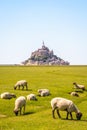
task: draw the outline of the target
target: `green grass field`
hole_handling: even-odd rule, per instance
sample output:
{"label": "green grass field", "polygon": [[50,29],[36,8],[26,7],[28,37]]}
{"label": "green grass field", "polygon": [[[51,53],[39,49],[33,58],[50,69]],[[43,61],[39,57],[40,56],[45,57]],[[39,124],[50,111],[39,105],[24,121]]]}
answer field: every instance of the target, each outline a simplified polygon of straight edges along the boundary
{"label": "green grass field", "polygon": [[[38,95],[37,90],[41,88],[46,88],[50,90],[51,94],[50,96],[45,97],[41,97],[37,96],[38,100],[39,101],[27,101],[25,115],[17,116],[13,113],[15,98],[14,98],[10,100],[0,99],[0,130],[50,130],[87,130],[87,80],[87,66],[40,66],[29,66],[31,67],[25,66],[0,66],[0,93],[9,91],[7,92],[15,93],[17,97],[22,96],[20,95],[26,96],[31,93],[36,93],[34,94]],[[56,118],[57,119],[52,119],[52,110],[50,104],[50,100],[54,97],[62,97],[67,98],[73,101],[77,106],[83,114],[83,115],[80,121],[76,120],[75,113],[73,113],[73,116],[74,120],[67,120],[65,119],[66,115],[66,112],[60,112],[62,119],[59,119],[55,112]],[[76,82],[80,84],[84,84],[86,86],[86,90],[83,92],[79,92],[80,97],[74,97],[69,94],[68,93],[75,90],[73,87],[73,82]],[[24,79],[28,81],[28,87],[29,87],[28,91],[24,90],[14,90],[13,87],[16,82],[16,81]]]}

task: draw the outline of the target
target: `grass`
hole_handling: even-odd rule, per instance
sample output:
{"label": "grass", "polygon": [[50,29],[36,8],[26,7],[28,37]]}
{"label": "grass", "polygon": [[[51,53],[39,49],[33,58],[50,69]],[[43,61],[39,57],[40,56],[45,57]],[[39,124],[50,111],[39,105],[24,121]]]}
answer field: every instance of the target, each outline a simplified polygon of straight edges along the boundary
{"label": "grass", "polygon": [[[85,85],[87,90],[87,66],[29,66],[31,67],[25,66],[0,66],[0,93],[8,91],[9,92],[15,93],[18,97],[21,95],[26,96],[31,93],[35,93],[37,95],[37,90],[41,88],[46,88],[50,90],[51,94],[50,96],[45,97],[41,97],[37,96],[38,101],[27,101],[26,110],[25,115],[17,116],[15,116],[13,112],[15,99],[8,100],[0,99],[0,130],[20,130],[18,129],[25,130],[29,130],[27,129],[34,130],[74,130],[87,130],[87,108],[85,107],[87,104],[87,91],[82,92],[84,93],[79,92],[80,97],[73,97],[68,94],[70,92],[75,90],[73,87],[72,83],[75,82]],[[74,120],[65,120],[66,114],[66,112],[60,112],[62,119],[59,119],[55,112],[56,118],[57,119],[53,119],[51,110],[50,101],[53,97],[58,97],[56,96],[68,98],[73,101],[77,106],[83,114],[82,119],[79,121],[76,120],[75,113],[73,113],[73,116]],[[28,91],[24,90],[14,90],[13,87],[16,82],[17,81],[22,79],[26,79],[28,82],[29,89]]]}

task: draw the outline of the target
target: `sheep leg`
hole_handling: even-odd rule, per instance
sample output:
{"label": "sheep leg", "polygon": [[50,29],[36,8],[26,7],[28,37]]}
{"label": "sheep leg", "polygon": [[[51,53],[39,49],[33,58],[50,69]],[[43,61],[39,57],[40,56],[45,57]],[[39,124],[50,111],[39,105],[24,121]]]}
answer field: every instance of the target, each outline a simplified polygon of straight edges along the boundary
{"label": "sheep leg", "polygon": [[71,119],[73,120],[72,113],[70,112]]}
{"label": "sheep leg", "polygon": [[24,90],[24,85],[22,85],[22,90]]}
{"label": "sheep leg", "polygon": [[24,104],[23,115],[25,112],[25,106]]}
{"label": "sheep leg", "polygon": [[54,113],[56,108],[55,107],[52,111],[52,115],[54,119],[55,117]]}
{"label": "sheep leg", "polygon": [[28,90],[28,86],[26,84],[26,90]]}
{"label": "sheep leg", "polygon": [[54,114],[54,110],[52,110],[52,114],[53,118],[55,118]]}
{"label": "sheep leg", "polygon": [[66,119],[68,119],[69,112],[67,110],[67,114]]}
{"label": "sheep leg", "polygon": [[21,112],[22,108],[20,108],[20,114],[21,116]]}
{"label": "sheep leg", "polygon": [[59,117],[60,119],[61,117],[58,109],[56,110]]}
{"label": "sheep leg", "polygon": [[20,89],[20,84],[18,87],[19,91]]}

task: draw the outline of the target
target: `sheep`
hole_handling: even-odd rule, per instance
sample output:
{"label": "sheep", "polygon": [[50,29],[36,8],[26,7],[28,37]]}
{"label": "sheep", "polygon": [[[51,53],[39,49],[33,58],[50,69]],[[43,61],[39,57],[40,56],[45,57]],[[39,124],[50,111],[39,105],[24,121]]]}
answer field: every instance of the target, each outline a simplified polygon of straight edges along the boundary
{"label": "sheep", "polygon": [[14,87],[15,90],[18,86],[18,88],[19,90],[22,85],[22,90],[23,90],[25,85],[27,91],[28,89],[27,81],[25,80],[20,80],[19,82],[18,80]]}
{"label": "sheep", "polygon": [[0,97],[3,99],[9,99],[16,98],[16,95],[13,93],[5,92],[1,94]]}
{"label": "sheep", "polygon": [[76,92],[69,92],[70,95],[73,96],[79,97],[79,94]]}
{"label": "sheep", "polygon": [[40,95],[41,96],[49,96],[50,95],[50,91],[47,89],[39,89],[38,92]]}
{"label": "sheep", "polygon": [[53,118],[55,118],[54,111],[55,113],[55,109],[56,110],[59,117],[60,119],[61,117],[59,111],[59,110],[64,111],[68,112],[67,113],[66,119],[68,119],[68,115],[70,114],[72,120],[73,119],[72,114],[73,111],[74,113],[75,111],[77,120],[80,120],[82,116],[82,113],[80,111],[72,101],[64,98],[58,97],[56,97],[51,100],[52,114]]}
{"label": "sheep", "polygon": [[30,94],[28,95],[27,96],[27,100],[36,100],[37,101],[36,95],[34,94]]}
{"label": "sheep", "polygon": [[26,100],[27,99],[23,96],[18,97],[15,101],[15,105],[14,112],[17,117],[18,113],[19,111],[21,116],[22,107],[23,109],[23,113],[25,113]]}
{"label": "sheep", "polygon": [[75,82],[73,84],[75,88],[85,90],[85,86],[84,85],[80,85]]}

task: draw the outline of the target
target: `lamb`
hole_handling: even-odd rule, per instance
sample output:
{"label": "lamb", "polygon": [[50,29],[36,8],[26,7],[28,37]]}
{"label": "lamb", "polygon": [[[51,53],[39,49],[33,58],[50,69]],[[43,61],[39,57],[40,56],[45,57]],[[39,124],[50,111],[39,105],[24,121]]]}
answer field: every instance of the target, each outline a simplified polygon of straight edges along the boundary
{"label": "lamb", "polygon": [[41,96],[49,96],[50,95],[50,91],[47,89],[39,89],[38,92],[40,95]]}
{"label": "lamb", "polygon": [[27,96],[27,100],[36,100],[37,101],[36,95],[34,94],[30,94],[28,95]]}
{"label": "lamb", "polygon": [[18,88],[19,90],[22,85],[22,90],[23,90],[25,85],[27,91],[28,89],[27,81],[25,80],[20,80],[19,82],[18,80],[14,87],[15,90],[18,86]]}
{"label": "lamb", "polygon": [[55,118],[54,111],[55,113],[55,109],[56,110],[59,117],[60,119],[61,117],[59,111],[59,110],[64,111],[68,112],[67,113],[66,119],[68,119],[68,115],[70,114],[72,120],[73,119],[72,114],[73,111],[74,113],[75,111],[77,120],[80,120],[82,116],[82,113],[80,111],[72,101],[64,98],[58,97],[56,97],[51,100],[52,114],[53,118]]}
{"label": "lamb", "polygon": [[0,97],[3,99],[9,99],[16,98],[16,95],[13,93],[5,92],[1,94]]}
{"label": "lamb", "polygon": [[73,84],[75,88],[85,90],[85,86],[84,85],[80,85],[75,82]]}
{"label": "lamb", "polygon": [[23,113],[25,113],[26,100],[27,99],[23,96],[18,97],[15,101],[15,105],[14,112],[17,117],[18,113],[19,111],[21,116],[22,107],[23,109]]}

